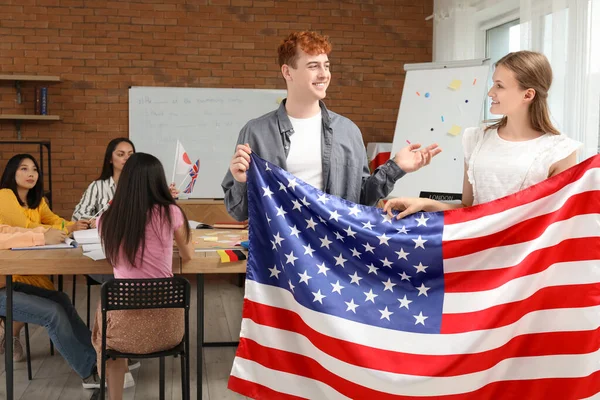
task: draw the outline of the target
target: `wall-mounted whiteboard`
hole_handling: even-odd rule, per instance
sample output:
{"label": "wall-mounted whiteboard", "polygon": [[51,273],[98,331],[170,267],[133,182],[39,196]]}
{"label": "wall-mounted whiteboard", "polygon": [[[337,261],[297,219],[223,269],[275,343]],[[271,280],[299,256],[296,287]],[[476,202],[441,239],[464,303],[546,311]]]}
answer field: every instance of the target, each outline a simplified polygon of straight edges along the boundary
{"label": "wall-mounted whiteboard", "polygon": [[489,62],[481,60],[440,63],[406,64],[405,68],[407,72],[392,146],[392,156],[403,147],[407,145],[407,141],[425,146],[435,142],[444,150],[432,160],[431,164],[415,172],[406,175],[398,181],[389,197],[418,197],[421,191],[452,193],[461,193],[462,189],[464,157],[462,147],[462,135],[465,128],[481,125],[483,106],[487,91],[487,81],[490,70]]}
{"label": "wall-mounted whiteboard", "polygon": [[[281,101],[286,95],[286,90],[196,88],[150,87],[132,87],[129,91],[129,137],[134,143],[138,152],[145,152],[155,155],[163,164],[168,181],[171,181],[177,139],[182,143],[192,162],[200,159],[199,176],[193,192],[188,198],[223,198],[221,183],[228,169],[240,130],[248,121],[278,108]],[[180,174],[174,179],[178,185],[185,177]]]}

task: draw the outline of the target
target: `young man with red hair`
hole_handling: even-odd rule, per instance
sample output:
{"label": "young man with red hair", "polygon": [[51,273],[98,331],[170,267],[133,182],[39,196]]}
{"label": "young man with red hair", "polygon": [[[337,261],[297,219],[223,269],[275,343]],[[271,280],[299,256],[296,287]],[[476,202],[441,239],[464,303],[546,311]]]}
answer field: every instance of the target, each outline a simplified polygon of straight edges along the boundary
{"label": "young man with red hair", "polygon": [[415,171],[429,163],[432,157],[441,151],[435,144],[417,151],[420,145],[413,144],[402,149],[390,160],[370,174],[365,148],[360,130],[351,120],[327,109],[323,102],[331,77],[329,55],[332,48],[327,38],[315,32],[302,31],[290,34],[279,46],[278,55],[281,72],[287,84],[288,98],[282,101],[278,109],[263,116],[248,122],[241,130],[234,155],[222,184],[225,195],[225,204],[230,215],[239,221],[248,219],[246,181],[246,172],[249,167],[251,150],[255,151],[263,158],[285,169],[304,181],[325,192],[359,204],[374,205],[392,190],[396,181],[409,172]]}

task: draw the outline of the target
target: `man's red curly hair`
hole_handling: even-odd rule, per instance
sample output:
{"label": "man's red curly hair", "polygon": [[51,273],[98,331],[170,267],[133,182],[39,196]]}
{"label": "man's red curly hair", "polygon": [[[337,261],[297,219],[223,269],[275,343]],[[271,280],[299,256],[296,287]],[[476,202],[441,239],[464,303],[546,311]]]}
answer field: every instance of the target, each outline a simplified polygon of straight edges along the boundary
{"label": "man's red curly hair", "polygon": [[302,31],[292,33],[284,39],[278,48],[278,59],[280,67],[286,64],[294,68],[298,67],[296,64],[298,57],[297,48],[299,48],[308,54],[314,55],[323,54],[329,55],[332,49],[332,47],[328,37],[313,31]]}

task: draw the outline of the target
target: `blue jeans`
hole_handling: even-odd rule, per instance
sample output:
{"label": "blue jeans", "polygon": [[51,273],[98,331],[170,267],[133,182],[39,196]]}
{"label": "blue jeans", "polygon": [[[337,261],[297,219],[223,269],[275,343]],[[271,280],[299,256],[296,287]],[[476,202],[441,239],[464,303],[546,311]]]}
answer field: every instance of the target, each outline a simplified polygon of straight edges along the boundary
{"label": "blue jeans", "polygon": [[[97,356],[91,342],[91,333],[76,311],[67,295],[62,292],[37,287],[21,283],[16,281],[13,285],[13,320],[39,325],[46,328],[50,337],[56,348],[77,374],[84,378],[90,376],[94,370]],[[6,316],[6,288],[1,288],[0,293],[0,315]]]}

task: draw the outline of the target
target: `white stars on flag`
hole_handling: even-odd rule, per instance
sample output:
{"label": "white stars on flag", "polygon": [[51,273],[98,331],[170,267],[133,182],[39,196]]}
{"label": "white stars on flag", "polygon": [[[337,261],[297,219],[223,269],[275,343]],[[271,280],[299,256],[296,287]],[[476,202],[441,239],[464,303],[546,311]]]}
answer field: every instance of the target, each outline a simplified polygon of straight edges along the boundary
{"label": "white stars on flag", "polygon": [[361,211],[358,206],[358,205],[355,204],[352,208],[349,209],[350,213],[349,212],[349,216],[358,216]]}
{"label": "white stars on flag", "polygon": [[317,198],[317,202],[318,201],[322,203],[325,204],[330,200],[324,193]]}
{"label": "white stars on flag", "polygon": [[314,221],[312,217],[309,219],[305,220],[307,224],[307,229],[312,229],[313,231],[317,230],[315,228],[318,223]]}
{"label": "white stars on flag", "polygon": [[417,273],[421,272],[426,273],[426,268],[427,270],[428,266],[424,266],[420,261],[418,265],[413,266],[416,268],[416,273]]}
{"label": "white stars on flag", "polygon": [[310,244],[306,245],[303,245],[304,251],[305,249],[304,255],[308,255],[307,254],[311,257],[313,257],[313,254],[312,254],[315,250],[312,249],[310,245]]}
{"label": "white stars on flag", "polygon": [[339,265],[343,268],[344,268],[344,263],[348,260],[343,258],[342,253],[340,253],[341,254],[337,257],[334,257],[334,258],[336,261],[336,266]]}
{"label": "white stars on flag", "polygon": [[294,227],[290,227],[291,231],[290,236],[296,236],[296,238],[299,238],[298,234],[301,232],[296,228],[296,225],[292,226]]}
{"label": "white stars on flag", "polygon": [[380,240],[379,246],[380,245],[384,244],[388,246],[389,246],[389,244],[388,242],[391,238],[385,235],[387,234],[383,233],[382,235],[376,237]]}
{"label": "white stars on flag", "polygon": [[412,300],[409,300],[405,294],[404,297],[401,299],[397,299],[400,303],[399,309],[400,308],[406,308],[408,311],[409,307],[409,304],[412,303]]}
{"label": "white stars on flag", "polygon": [[326,267],[325,262],[320,263],[322,264],[317,264],[318,270],[319,268],[318,274],[322,274],[321,273],[326,276],[327,276],[327,271],[331,270],[330,269]]}
{"label": "white stars on flag", "polygon": [[341,216],[337,211],[337,210],[332,211],[334,212],[330,212],[330,215],[329,220],[333,219],[337,222],[339,222],[339,220],[338,220]]}
{"label": "white stars on flag", "polygon": [[328,239],[327,235],[326,235],[322,238],[320,238],[321,244],[320,248],[321,247],[327,247],[325,248],[330,249],[329,245],[333,242]]}
{"label": "white stars on flag", "polygon": [[396,284],[392,282],[390,278],[387,278],[389,279],[385,282],[382,282],[385,287],[384,289],[384,293],[387,289],[388,290],[393,293],[393,287],[397,285]]}
{"label": "white stars on flag", "polygon": [[307,286],[308,284],[308,280],[312,278],[312,277],[308,275],[306,269],[303,274],[298,273],[299,277],[300,275],[300,279],[299,283],[305,283]]}
{"label": "white stars on flag", "polygon": [[405,252],[402,247],[401,249],[400,247],[400,251],[395,251],[395,252],[398,256],[398,260],[402,259],[407,260],[408,260],[407,257],[410,253]]}
{"label": "white stars on flag", "polygon": [[290,254],[285,254],[286,258],[286,264],[292,264],[293,267],[295,265],[295,261],[299,259],[298,258],[294,256],[293,251],[291,251]]}
{"label": "white stars on flag", "polygon": [[430,219],[429,218],[425,218],[423,213],[422,212],[420,218],[416,218],[415,220],[417,223],[417,227],[419,226],[423,226],[427,227],[427,226],[426,222]]}
{"label": "white stars on flag", "polygon": [[412,239],[415,243],[415,249],[420,247],[421,248],[425,249],[424,244],[424,243],[428,241],[429,240],[422,239],[421,235],[419,235],[417,239]]}
{"label": "white stars on flag", "polygon": [[270,277],[275,277],[276,279],[280,279],[279,278],[278,274],[282,272],[276,268],[278,267],[275,265],[274,264],[273,268],[269,268],[270,273],[271,271]]}
{"label": "white stars on flag", "polygon": [[378,311],[382,314],[381,315],[380,319],[387,319],[389,322],[390,320],[389,316],[390,317],[393,313],[394,312],[388,311],[387,305],[384,309],[385,310],[380,310]]}
{"label": "white stars on flag", "polygon": [[291,190],[295,190],[295,187],[299,184],[296,182],[296,178],[295,178],[288,180],[288,186],[286,187],[293,189]]}
{"label": "white stars on flag", "polygon": [[287,212],[283,210],[283,206],[279,206],[281,207],[276,207],[277,211],[277,212],[276,216],[280,216],[284,218],[285,214],[287,214]]}
{"label": "white stars on flag", "polygon": [[420,312],[418,316],[416,315],[412,316],[416,319],[415,324],[420,324],[424,326],[425,324],[425,319],[429,318],[427,316],[423,316],[422,312]]}
{"label": "white stars on flag", "polygon": [[428,296],[427,291],[430,290],[430,287],[426,287],[423,282],[420,287],[417,287],[418,291],[419,291],[418,296],[425,295],[426,297]]}
{"label": "white stars on flag", "polygon": [[364,279],[360,277],[359,277],[357,272],[355,271],[356,272],[352,275],[349,274],[350,279],[351,277],[351,282],[349,283],[356,283],[359,287],[360,285],[360,280]]}
{"label": "white stars on flag", "polygon": [[350,302],[346,302],[344,303],[348,306],[347,307],[346,311],[351,311],[356,314],[356,308],[360,306],[356,304],[355,304],[353,299],[351,299]]}
{"label": "white stars on flag", "polygon": [[312,293],[314,297],[313,303],[314,302],[318,301],[319,303],[323,304],[322,299],[323,299],[327,296],[321,294],[320,288],[316,293],[314,292],[312,292]]}
{"label": "white stars on flag", "polygon": [[270,200],[272,197],[273,193],[267,185],[266,187],[262,187],[262,188],[264,191],[263,197],[267,196]]}
{"label": "white stars on flag", "polygon": [[378,295],[373,293],[372,289],[370,289],[369,292],[364,292],[366,298],[365,302],[370,301],[373,303],[375,303],[375,298],[379,296]]}
{"label": "white stars on flag", "polygon": [[330,283],[332,287],[332,293],[335,292],[339,293],[341,296],[341,290],[344,289],[344,286],[341,286],[339,282],[339,280],[335,283],[336,284]]}

